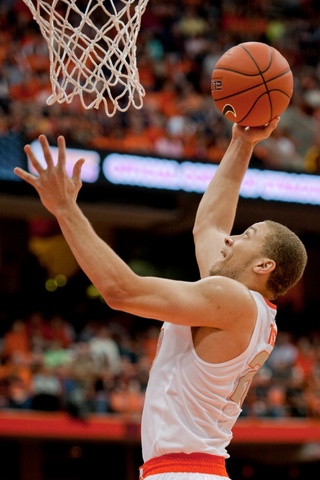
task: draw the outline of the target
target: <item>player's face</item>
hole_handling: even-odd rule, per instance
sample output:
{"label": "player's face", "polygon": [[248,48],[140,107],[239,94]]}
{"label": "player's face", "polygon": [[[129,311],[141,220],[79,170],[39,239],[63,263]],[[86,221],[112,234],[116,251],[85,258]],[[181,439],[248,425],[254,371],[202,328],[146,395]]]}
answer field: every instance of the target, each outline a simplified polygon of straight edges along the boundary
{"label": "player's face", "polygon": [[224,246],[221,251],[221,257],[211,266],[210,275],[219,275],[228,277],[240,281],[245,278],[249,270],[251,270],[256,264],[258,259],[263,256],[262,249],[267,228],[266,224],[262,222],[261,223],[257,223],[248,228],[243,234],[226,237],[224,241]]}

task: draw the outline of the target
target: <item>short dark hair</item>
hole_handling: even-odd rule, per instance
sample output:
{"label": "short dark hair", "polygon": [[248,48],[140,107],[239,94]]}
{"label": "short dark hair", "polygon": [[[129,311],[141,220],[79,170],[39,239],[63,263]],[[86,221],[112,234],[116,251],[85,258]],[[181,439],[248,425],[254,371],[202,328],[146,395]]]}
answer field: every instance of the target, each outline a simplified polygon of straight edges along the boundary
{"label": "short dark hair", "polygon": [[307,253],[304,245],[298,235],[285,226],[271,220],[265,221],[269,231],[265,238],[263,254],[276,262],[276,268],[271,273],[267,283],[267,288],[273,295],[274,299],[281,295],[283,295],[299,281],[303,274],[307,263]]}

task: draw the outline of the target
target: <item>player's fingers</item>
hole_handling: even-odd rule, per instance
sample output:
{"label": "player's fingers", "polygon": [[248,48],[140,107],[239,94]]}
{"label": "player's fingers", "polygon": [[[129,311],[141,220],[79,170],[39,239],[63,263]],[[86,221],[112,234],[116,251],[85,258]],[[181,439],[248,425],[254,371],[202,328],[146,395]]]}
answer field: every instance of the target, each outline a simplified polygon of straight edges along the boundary
{"label": "player's fingers", "polygon": [[276,128],[280,119],[280,117],[276,117],[270,121],[267,125],[265,125],[264,129],[267,133],[271,134]]}
{"label": "player's fingers", "polygon": [[73,168],[72,179],[73,177],[74,182],[82,184],[81,183],[81,173],[82,167],[85,162],[85,159],[79,159],[75,164]]}
{"label": "player's fingers", "polygon": [[64,136],[60,135],[57,140],[58,144],[58,165],[61,169],[65,169],[66,163],[66,145]]}
{"label": "player's fingers", "polygon": [[273,127],[276,127],[278,124],[280,120],[280,116],[275,117],[271,122],[270,122]]}
{"label": "player's fingers", "polygon": [[48,142],[47,137],[43,134],[41,134],[38,139],[42,148],[45,160],[47,164],[48,168],[53,167],[54,165],[50,149],[50,146]]}
{"label": "player's fingers", "polygon": [[42,166],[34,154],[32,149],[30,145],[26,144],[24,148],[24,151],[30,160],[33,166],[39,174],[43,172],[44,170]]}
{"label": "player's fingers", "polygon": [[17,176],[31,185],[34,186],[37,179],[35,176],[27,172],[19,167],[15,167],[13,171]]}

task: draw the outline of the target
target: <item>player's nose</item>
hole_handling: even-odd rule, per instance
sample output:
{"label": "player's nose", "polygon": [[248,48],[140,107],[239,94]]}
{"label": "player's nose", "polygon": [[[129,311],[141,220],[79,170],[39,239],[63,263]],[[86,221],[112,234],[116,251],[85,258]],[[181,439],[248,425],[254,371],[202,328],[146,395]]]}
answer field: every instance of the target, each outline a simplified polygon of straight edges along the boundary
{"label": "player's nose", "polygon": [[231,237],[225,237],[225,238],[224,242],[226,246],[230,246],[229,247],[233,245],[234,241],[235,240]]}

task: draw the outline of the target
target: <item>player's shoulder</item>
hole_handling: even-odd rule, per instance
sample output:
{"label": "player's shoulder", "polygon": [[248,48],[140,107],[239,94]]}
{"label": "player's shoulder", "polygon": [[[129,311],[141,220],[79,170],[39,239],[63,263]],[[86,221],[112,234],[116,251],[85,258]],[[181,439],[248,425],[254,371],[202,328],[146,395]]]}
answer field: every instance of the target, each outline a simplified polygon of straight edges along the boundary
{"label": "player's shoulder", "polygon": [[209,320],[206,326],[213,326],[222,330],[236,332],[252,330],[258,314],[258,307],[254,297],[250,289],[242,283],[236,280],[223,276],[211,276],[202,280],[202,298],[204,298],[207,306],[207,311]]}
{"label": "player's shoulder", "polygon": [[207,290],[208,295],[211,295],[217,299],[220,299],[230,306],[234,304],[236,308],[243,308],[244,306],[250,310],[252,308],[256,308],[256,300],[252,291],[246,285],[239,281],[225,276],[217,275],[209,276],[201,280],[204,289]]}
{"label": "player's shoulder", "polygon": [[200,280],[205,283],[210,287],[215,288],[224,288],[232,290],[237,290],[251,294],[251,290],[243,283],[235,279],[222,275],[210,275]]}

